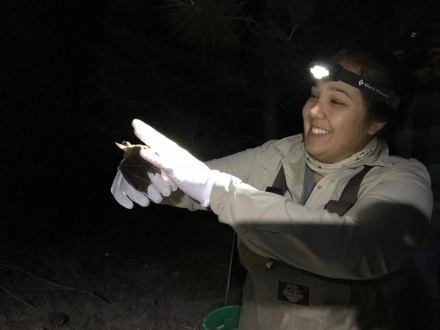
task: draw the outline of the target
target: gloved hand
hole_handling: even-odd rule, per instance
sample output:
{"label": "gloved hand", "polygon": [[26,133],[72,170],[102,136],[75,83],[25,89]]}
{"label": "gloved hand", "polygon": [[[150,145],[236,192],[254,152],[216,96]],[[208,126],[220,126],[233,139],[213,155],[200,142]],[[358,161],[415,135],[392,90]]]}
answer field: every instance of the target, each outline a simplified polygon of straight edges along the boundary
{"label": "gloved hand", "polygon": [[171,193],[171,191],[177,190],[177,186],[166,176],[163,177],[159,174],[147,173],[152,184],[149,185],[147,189],[147,194],[137,190],[126,181],[126,180],[119,169],[118,171],[112,185],[111,192],[118,203],[128,209],[133,208],[133,202],[135,202],[141,206],[145,207],[149,205],[151,200],[156,203],[160,203],[162,200],[162,196],[168,197]]}
{"label": "gloved hand", "polygon": [[212,188],[214,183],[212,177],[216,171],[210,170],[205,164],[194,157],[184,149],[140,120],[135,119],[132,123],[135,135],[152,149],[144,149],[140,151],[140,156],[163,170],[168,176],[181,190],[192,198],[198,201],[205,207],[209,206]]}

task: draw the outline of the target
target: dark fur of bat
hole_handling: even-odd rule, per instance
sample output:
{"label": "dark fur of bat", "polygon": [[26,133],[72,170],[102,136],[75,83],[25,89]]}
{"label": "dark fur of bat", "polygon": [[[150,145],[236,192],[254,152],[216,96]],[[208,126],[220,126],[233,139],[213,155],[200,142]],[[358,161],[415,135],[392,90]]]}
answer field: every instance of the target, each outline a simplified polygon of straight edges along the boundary
{"label": "dark fur of bat", "polygon": [[148,176],[148,172],[153,174],[157,173],[161,173],[161,169],[155,166],[147,161],[141,157],[139,153],[141,149],[149,149],[149,147],[145,145],[132,145],[128,142],[124,141],[122,144],[116,143],[117,146],[124,151],[124,158],[119,165],[119,168],[122,174],[129,184],[133,186],[136,190],[147,193],[148,186],[152,183],[151,182]]}

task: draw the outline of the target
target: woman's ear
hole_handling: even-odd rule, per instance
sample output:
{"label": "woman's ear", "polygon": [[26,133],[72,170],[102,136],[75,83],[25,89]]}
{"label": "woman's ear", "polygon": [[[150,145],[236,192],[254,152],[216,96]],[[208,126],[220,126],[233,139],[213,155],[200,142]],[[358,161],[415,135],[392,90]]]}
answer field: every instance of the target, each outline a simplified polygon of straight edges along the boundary
{"label": "woman's ear", "polygon": [[375,135],[385,126],[386,122],[372,121],[369,126],[367,133],[372,136]]}

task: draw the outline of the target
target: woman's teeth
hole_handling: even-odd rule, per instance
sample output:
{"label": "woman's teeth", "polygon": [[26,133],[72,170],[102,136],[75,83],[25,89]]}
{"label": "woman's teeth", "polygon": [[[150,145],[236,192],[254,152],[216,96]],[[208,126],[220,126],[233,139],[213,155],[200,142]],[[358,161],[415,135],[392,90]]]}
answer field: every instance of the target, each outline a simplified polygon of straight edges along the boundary
{"label": "woman's teeth", "polygon": [[330,134],[330,132],[326,130],[317,128],[312,128],[312,132],[313,134],[322,135]]}

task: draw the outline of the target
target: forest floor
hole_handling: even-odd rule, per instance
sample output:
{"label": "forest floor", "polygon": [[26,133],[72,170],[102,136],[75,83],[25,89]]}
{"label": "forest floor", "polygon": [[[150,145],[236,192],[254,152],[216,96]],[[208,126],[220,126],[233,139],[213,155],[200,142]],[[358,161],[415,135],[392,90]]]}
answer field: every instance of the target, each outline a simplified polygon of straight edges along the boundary
{"label": "forest floor", "polygon": [[[166,233],[165,226],[146,232],[145,224],[132,223],[102,234],[61,239],[62,243],[50,245],[32,240],[9,242],[2,242],[0,253],[0,330],[49,330],[54,329],[77,330],[89,329],[104,330],[129,330],[196,329],[199,322],[209,311],[224,306],[233,234],[231,228],[219,223],[215,217],[204,216]],[[240,304],[244,274],[234,252],[233,270],[227,304]]]}

